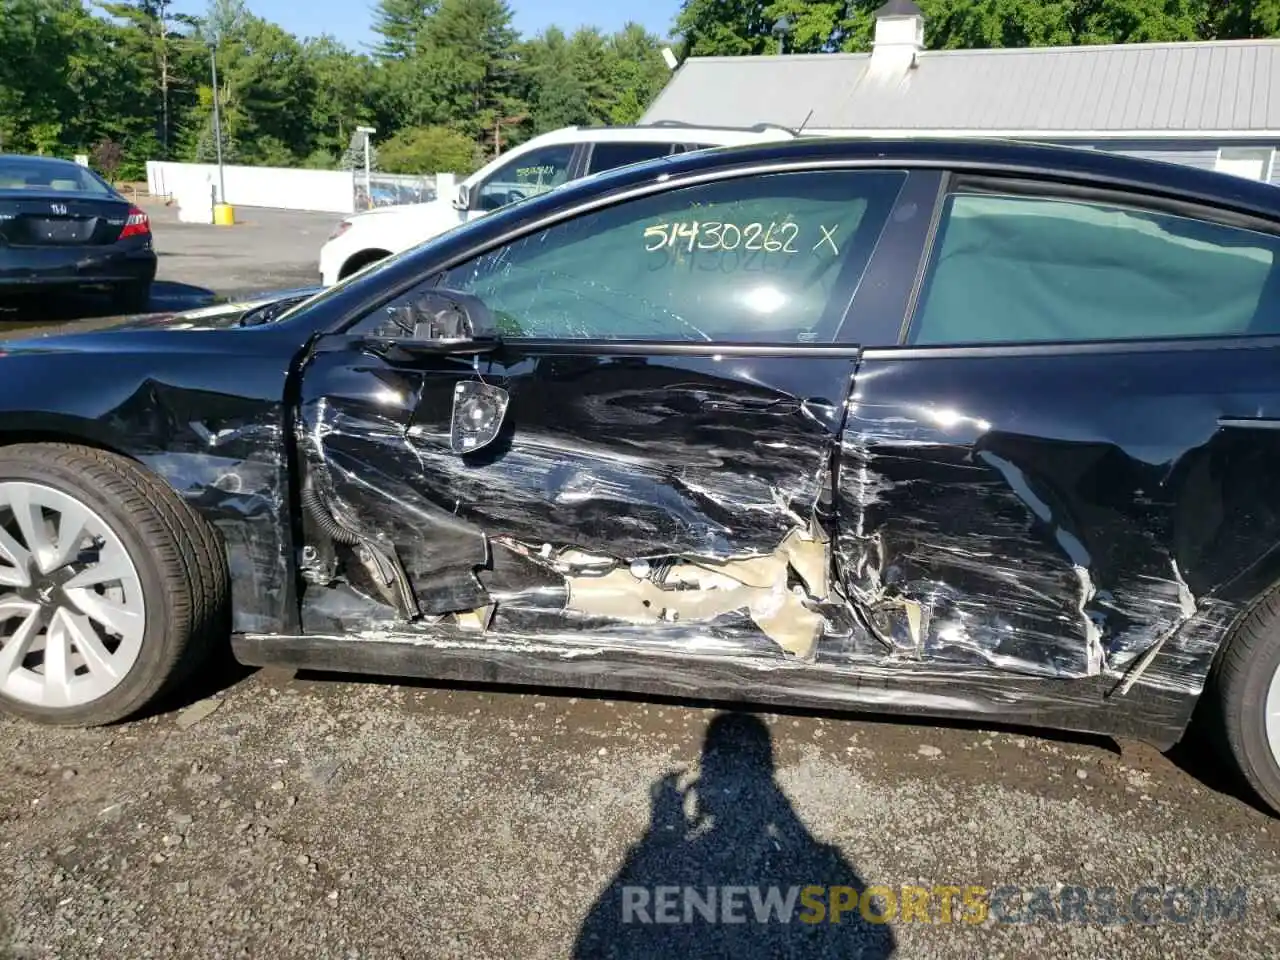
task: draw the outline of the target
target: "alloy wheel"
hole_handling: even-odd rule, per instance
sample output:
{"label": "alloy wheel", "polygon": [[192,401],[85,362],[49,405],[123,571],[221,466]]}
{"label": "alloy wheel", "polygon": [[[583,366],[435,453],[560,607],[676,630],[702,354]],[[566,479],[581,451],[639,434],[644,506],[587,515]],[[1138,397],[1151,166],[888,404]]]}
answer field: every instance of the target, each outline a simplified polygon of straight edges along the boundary
{"label": "alloy wheel", "polygon": [[1280,765],[1280,666],[1272,675],[1268,688],[1264,708],[1265,714],[1264,718],[1267,741],[1273,756]]}
{"label": "alloy wheel", "polygon": [[118,535],[100,515],[75,497],[51,487],[27,481],[1,481],[0,486],[0,695],[39,708],[67,708],[86,704],[111,692],[129,673],[140,655],[146,622],[145,606],[137,569]]}

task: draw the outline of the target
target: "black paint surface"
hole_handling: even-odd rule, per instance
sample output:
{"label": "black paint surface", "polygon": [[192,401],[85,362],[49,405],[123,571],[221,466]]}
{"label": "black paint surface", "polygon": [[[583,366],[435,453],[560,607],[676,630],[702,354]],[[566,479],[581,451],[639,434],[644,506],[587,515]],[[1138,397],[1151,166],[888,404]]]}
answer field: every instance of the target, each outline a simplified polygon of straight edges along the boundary
{"label": "black paint surface", "polygon": [[[1098,154],[1002,144],[803,141],[687,156],[590,179],[485,218],[375,268],[293,311],[242,327],[240,307],[217,316],[154,318],[98,332],[5,343],[0,353],[0,442],[55,439],[115,449],[154,470],[215,525],[228,548],[238,649],[250,661],[583,686],[1011,720],[1176,740],[1204,686],[1213,657],[1238,613],[1280,578],[1280,501],[1273,492],[1280,462],[1280,344],[1273,339],[979,350],[897,348],[942,171],[951,169],[1096,182],[1166,203],[1207,204],[1257,223],[1280,224],[1280,193],[1240,180]],[[881,166],[914,171],[834,345],[767,346],[510,343],[483,357],[433,355],[342,332],[393,296],[502,240],[581,207],[707,177],[820,167]],[[766,553],[799,528],[831,540],[832,593],[804,601],[826,624],[812,660],[783,653],[746,614],[644,624],[575,615],[566,608],[565,551],[580,551],[584,563],[732,562]],[[455,385],[482,379],[510,395],[500,436],[475,454],[453,453],[449,435]],[[328,522],[301,509],[307,483],[325,507]],[[406,578],[411,596],[396,595],[395,577]]]}

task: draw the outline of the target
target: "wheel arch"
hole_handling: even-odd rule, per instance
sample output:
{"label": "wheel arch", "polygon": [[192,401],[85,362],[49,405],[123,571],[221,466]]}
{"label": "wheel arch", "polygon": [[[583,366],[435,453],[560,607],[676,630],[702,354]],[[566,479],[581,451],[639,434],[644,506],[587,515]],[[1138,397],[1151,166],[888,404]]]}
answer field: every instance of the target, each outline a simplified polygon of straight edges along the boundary
{"label": "wheel arch", "polygon": [[[35,413],[28,415],[16,415],[15,419],[32,424],[18,429],[0,428],[0,450],[22,444],[65,444],[88,448],[118,456],[128,460],[154,480],[165,485],[180,499],[187,501],[171,477],[131,449],[124,437],[104,428],[100,422],[60,414]],[[215,524],[206,516],[206,522],[215,535],[219,535]],[[202,512],[193,504],[189,504],[198,515]]]}
{"label": "wheel arch", "polygon": [[1247,594],[1222,630],[1220,640],[1214,652],[1206,677],[1204,692],[1209,693],[1216,685],[1222,664],[1229,647],[1251,615],[1271,597],[1280,592],[1280,550],[1276,554],[1266,558],[1269,562],[1250,571],[1237,587],[1237,592]]}
{"label": "wheel arch", "polygon": [[140,463],[138,457],[130,452],[124,438],[103,427],[98,421],[44,412],[7,414],[5,419],[25,424],[19,428],[0,427],[0,448],[26,443],[51,443],[74,444],[112,453]]}
{"label": "wheel arch", "polygon": [[356,252],[346,258],[339,270],[339,279],[344,279],[370,264],[391,256],[391,251],[377,247],[368,247]]}

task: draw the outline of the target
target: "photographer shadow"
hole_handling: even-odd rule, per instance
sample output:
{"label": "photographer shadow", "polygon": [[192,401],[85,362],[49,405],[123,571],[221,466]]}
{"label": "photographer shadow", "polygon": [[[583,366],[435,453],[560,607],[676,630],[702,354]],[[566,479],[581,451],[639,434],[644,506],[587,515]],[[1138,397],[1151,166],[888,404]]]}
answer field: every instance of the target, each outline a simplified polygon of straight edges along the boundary
{"label": "photographer shadow", "polygon": [[[681,957],[685,960],[719,957],[739,959],[831,957],[885,960],[893,955],[896,943],[890,926],[867,921],[857,907],[866,885],[837,847],[820,842],[808,831],[776,781],[772,741],[768,728],[756,716],[725,712],[713,717],[705,735],[698,780],[681,789],[679,772],[668,773],[653,784],[651,824],[583,922],[573,954],[575,960]],[[836,897],[843,899],[837,923],[831,909]],[[693,815],[686,812],[686,799],[692,799]]]}

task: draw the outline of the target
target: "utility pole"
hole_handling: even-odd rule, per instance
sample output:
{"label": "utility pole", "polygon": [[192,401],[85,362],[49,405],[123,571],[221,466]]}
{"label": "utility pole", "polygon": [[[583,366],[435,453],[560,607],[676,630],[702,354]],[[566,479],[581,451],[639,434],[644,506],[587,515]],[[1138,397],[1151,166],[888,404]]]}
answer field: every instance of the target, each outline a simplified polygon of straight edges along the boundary
{"label": "utility pole", "polygon": [[786,51],[785,47],[787,35],[791,32],[792,26],[790,19],[786,16],[782,16],[774,24],[772,30],[773,34],[777,37],[779,46],[778,55],[784,55]]}
{"label": "utility pole", "polygon": [[215,38],[211,43],[211,62],[213,93],[213,109],[214,131],[219,179],[219,203],[226,204],[225,181],[223,167],[223,155],[218,86],[216,67],[216,48],[217,42]]}
{"label": "utility pole", "polygon": [[369,126],[357,126],[357,132],[363,134],[364,144],[364,156],[366,199],[370,209],[374,206],[371,189],[371,136],[376,132],[376,128]]}
{"label": "utility pole", "polygon": [[163,159],[168,160],[170,156],[170,111],[169,98],[170,72],[167,23],[169,0],[159,0],[155,7],[158,26],[159,46],[159,59],[162,102],[161,138]]}
{"label": "utility pole", "polygon": [[522,114],[503,117],[499,115],[495,116],[494,125],[494,135],[495,157],[502,154],[502,126],[505,125],[509,126],[517,124],[523,121],[527,115]]}

